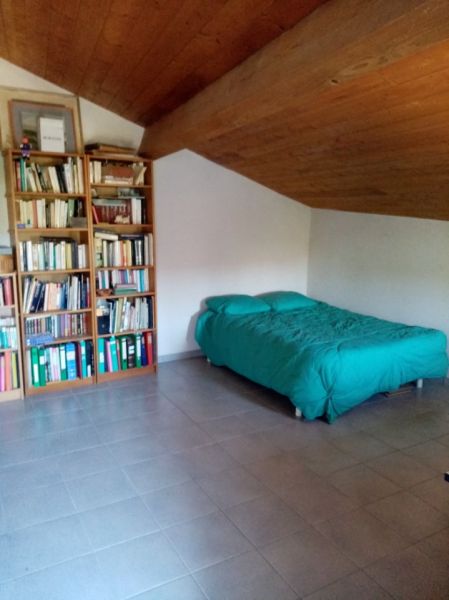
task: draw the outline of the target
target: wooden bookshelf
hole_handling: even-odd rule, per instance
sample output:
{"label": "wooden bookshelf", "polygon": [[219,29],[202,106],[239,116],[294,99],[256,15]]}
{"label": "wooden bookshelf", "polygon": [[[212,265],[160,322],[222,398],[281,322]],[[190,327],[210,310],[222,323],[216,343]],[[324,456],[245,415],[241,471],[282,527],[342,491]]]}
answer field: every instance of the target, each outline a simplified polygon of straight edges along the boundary
{"label": "wooden bookshelf", "polygon": [[13,324],[12,326],[16,328],[17,344],[15,347],[0,347],[0,353],[1,357],[4,361],[6,353],[11,353],[11,360],[14,353],[17,370],[17,387],[3,391],[0,390],[0,402],[22,399],[24,395],[24,383],[22,361],[22,354],[20,344],[21,340],[20,329],[20,317],[18,307],[18,298],[17,275],[16,271],[11,273],[0,273],[0,280],[9,279],[11,280],[13,303],[6,305],[0,307],[0,319],[5,318],[11,319]]}
{"label": "wooden bookshelf", "polygon": [[[91,259],[91,232],[92,228],[90,202],[86,172],[86,162],[83,155],[72,153],[52,153],[31,151],[30,159],[20,162],[21,152],[14,150],[8,150],[4,153],[7,178],[9,223],[15,249],[18,280],[18,305],[20,317],[21,364],[23,368],[24,393],[29,396],[50,391],[61,391],[82,385],[95,383],[95,360],[92,374],[88,371],[83,378],[77,361],[75,378],[62,379],[64,359],[59,358],[59,368],[47,361],[51,348],[55,348],[53,356],[55,360],[62,355],[66,357],[67,344],[74,344],[77,358],[82,344],[91,344],[94,358],[94,316],[92,292],[89,307],[70,310],[62,308],[24,312],[24,281],[34,279],[47,283],[62,283],[70,277],[89,278],[91,291],[94,286],[94,275]],[[57,263],[48,268],[48,255],[57,256],[57,252],[48,250],[43,266],[34,264],[31,270],[24,265],[30,257],[22,258],[21,244],[31,243],[33,251],[42,252],[39,256],[43,261],[44,253],[43,245],[51,242],[60,247],[65,240],[71,250],[72,263],[69,269],[61,265],[61,254]],[[27,340],[39,332],[31,327],[45,328],[50,326],[50,318],[53,326],[57,319],[60,333],[50,342],[39,340],[39,351],[44,354],[42,377],[37,386],[31,363],[31,346],[26,345]],[[70,210],[76,216],[86,218],[85,225],[70,227]],[[80,244],[85,247],[86,264],[74,264]],[[85,331],[79,330],[79,318],[85,323]],[[63,319],[67,329],[62,329]],[[64,162],[68,171],[64,174]],[[31,252],[32,261],[36,256]],[[70,264],[65,259],[63,265]]]}
{"label": "wooden bookshelf", "polygon": [[[86,155],[86,171],[89,182],[88,192],[90,205],[94,208],[91,233],[92,263],[95,274],[94,304],[115,303],[121,299],[134,305],[137,300],[147,300],[152,303],[152,316],[148,326],[137,329],[123,328],[123,330],[106,333],[99,331],[97,314],[94,325],[96,346],[97,372],[97,382],[112,381],[132,376],[143,375],[156,372],[157,368],[156,349],[157,336],[156,319],[156,269],[152,168],[152,161],[141,157],[95,153]],[[103,254],[97,251],[95,239],[101,229],[117,236],[121,241],[123,236],[147,236],[146,239],[151,239],[151,249],[152,259],[141,264],[136,260],[132,260],[132,265],[112,266],[96,259]],[[140,338],[135,336],[150,335],[152,340],[152,364],[138,367],[122,369],[120,356],[118,356],[119,371],[108,371],[107,363],[103,372],[100,364],[102,357],[98,344],[103,344],[105,349],[111,337],[116,339],[129,338],[137,344]],[[106,276],[112,282],[113,274],[127,274],[135,278],[146,277],[149,285],[147,289],[134,291],[124,294],[116,294],[111,284],[107,291],[103,289],[98,291],[100,277],[103,285]],[[112,181],[104,182],[103,175],[110,165],[122,166],[128,168],[139,163],[146,168],[143,179],[137,183],[116,183]],[[125,190],[129,190],[129,196],[140,196],[142,222],[135,222],[140,218],[133,219],[132,211],[125,205],[132,200],[125,200]],[[116,222],[116,216],[109,208],[107,198],[113,204],[122,202],[125,219],[120,218],[121,222]],[[97,169],[101,163],[101,178]]]}

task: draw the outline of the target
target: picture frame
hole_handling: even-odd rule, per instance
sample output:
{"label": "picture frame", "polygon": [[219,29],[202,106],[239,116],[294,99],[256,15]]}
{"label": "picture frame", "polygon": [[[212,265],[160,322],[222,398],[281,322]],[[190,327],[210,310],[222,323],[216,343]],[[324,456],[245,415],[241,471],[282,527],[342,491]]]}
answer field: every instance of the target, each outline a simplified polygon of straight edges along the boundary
{"label": "picture frame", "polygon": [[41,148],[41,133],[39,127],[43,119],[51,119],[58,120],[63,122],[64,140],[64,152],[68,153],[77,152],[77,139],[74,116],[72,108],[61,104],[54,104],[29,100],[17,99],[10,99],[9,104],[10,126],[13,148],[19,148],[24,136],[28,138],[33,150],[46,150],[46,148]]}

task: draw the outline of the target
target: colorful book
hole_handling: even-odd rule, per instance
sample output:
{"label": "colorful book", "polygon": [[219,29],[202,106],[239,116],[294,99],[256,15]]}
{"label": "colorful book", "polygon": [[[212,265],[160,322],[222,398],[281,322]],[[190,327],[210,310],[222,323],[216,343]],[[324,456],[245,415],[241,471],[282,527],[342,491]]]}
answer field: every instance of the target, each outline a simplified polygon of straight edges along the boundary
{"label": "colorful book", "polygon": [[77,374],[76,353],[76,349],[75,345],[72,341],[71,343],[66,344],[66,350],[67,372],[68,380],[73,380],[77,379]]}
{"label": "colorful book", "polygon": [[45,349],[43,348],[39,348],[38,351],[39,376],[39,382],[40,386],[45,386],[47,382],[46,371],[46,362]]}
{"label": "colorful book", "polygon": [[32,384],[35,388],[40,386],[39,370],[39,355],[37,347],[32,347],[30,354],[31,364]]}
{"label": "colorful book", "polygon": [[98,341],[98,371],[100,374],[105,372],[105,342],[104,338],[99,338]]}
{"label": "colorful book", "polygon": [[112,372],[117,372],[119,369],[118,361],[117,348],[116,338],[111,336],[110,340],[110,344],[111,364],[111,368]]}

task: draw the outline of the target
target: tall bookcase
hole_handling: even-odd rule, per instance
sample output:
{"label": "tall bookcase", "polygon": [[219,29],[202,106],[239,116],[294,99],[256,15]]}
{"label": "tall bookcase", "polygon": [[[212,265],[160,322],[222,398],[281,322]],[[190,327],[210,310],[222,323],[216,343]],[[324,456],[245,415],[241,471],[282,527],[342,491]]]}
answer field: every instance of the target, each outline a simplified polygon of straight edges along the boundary
{"label": "tall bookcase", "polygon": [[7,180],[7,189],[10,230],[15,248],[18,279],[18,295],[25,396],[46,391],[56,391],[89,384],[95,381],[93,287],[94,275],[91,259],[91,218],[90,197],[87,191],[85,158],[80,154],[32,152],[28,160],[22,159],[20,151],[10,150],[5,152]]}
{"label": "tall bookcase", "polygon": [[156,288],[154,242],[154,216],[151,160],[137,156],[95,153],[86,155],[89,200],[93,214],[91,234],[92,262],[95,271],[94,302],[96,315],[94,328],[96,341],[97,382],[109,381],[135,375],[143,375],[157,371],[156,332]]}
{"label": "tall bookcase", "polygon": [[23,383],[22,356],[20,348],[20,337],[19,314],[17,283],[17,273],[10,273],[0,274],[0,402],[13,400],[22,399],[24,394]]}

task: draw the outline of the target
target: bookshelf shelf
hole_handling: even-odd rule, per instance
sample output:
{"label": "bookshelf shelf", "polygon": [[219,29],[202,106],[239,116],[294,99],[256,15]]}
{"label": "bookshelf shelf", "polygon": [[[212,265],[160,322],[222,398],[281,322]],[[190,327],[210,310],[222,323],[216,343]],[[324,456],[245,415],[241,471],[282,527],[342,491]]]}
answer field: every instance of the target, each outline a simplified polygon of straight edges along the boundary
{"label": "bookshelf shelf", "polygon": [[11,347],[4,347],[0,348],[0,402],[22,399],[24,395],[24,384],[22,362],[21,342],[20,331],[20,319],[17,309],[18,292],[17,277],[17,273],[0,273],[0,279],[1,291],[3,298],[10,303],[0,306],[0,328],[5,332],[11,332],[6,336]]}
{"label": "bookshelf shelf", "polygon": [[[19,150],[6,150],[4,154],[7,177],[7,193],[10,230],[15,245],[18,281],[16,306],[8,306],[6,316],[15,315],[20,333],[19,356],[22,388],[19,397],[69,389],[130,376],[150,374],[157,371],[156,350],[156,298],[154,256],[154,227],[152,165],[150,160],[132,155],[60,153],[32,151],[29,160],[23,160]],[[105,347],[111,343],[110,337],[121,337],[120,343],[142,343],[142,351],[153,353],[148,361],[142,358],[142,366],[125,369],[120,362],[117,371],[105,364],[104,372],[99,373],[99,343]],[[88,279],[90,289],[89,308],[50,310],[24,313],[24,306],[43,306],[42,293],[59,293],[60,286],[82,285],[85,294]],[[124,258],[128,262],[152,262],[151,266],[136,264],[126,266],[96,267],[99,230],[110,232],[128,248],[132,245],[132,259]],[[124,327],[140,323],[140,327],[113,334],[99,334],[97,318],[97,300],[103,308],[110,306],[124,306],[130,317]],[[144,220],[144,223],[94,223],[92,206],[97,197],[105,201],[101,206],[108,206],[108,199],[129,204],[133,220]],[[135,179],[140,185],[111,182],[94,183],[90,177],[91,167],[100,168],[101,178],[117,166],[133,169]],[[68,333],[68,337],[58,337],[36,346],[25,344],[32,331],[42,335]],[[56,354],[71,356],[74,346],[76,378],[63,375],[63,359]],[[131,283],[148,291],[117,295],[113,290],[116,283]],[[70,217],[85,218],[80,227],[69,227]],[[51,242],[58,248],[57,260],[46,258],[52,255]],[[108,288],[107,295],[97,294],[96,285]],[[113,220],[108,213],[99,211],[104,220]],[[41,269],[45,263],[59,268],[48,270]],[[36,366],[36,349],[43,370]],[[10,349],[0,349],[0,358]],[[64,264],[72,264],[74,268],[60,268]],[[87,371],[82,357],[85,350]],[[33,225],[29,227],[17,226],[25,223]],[[102,283],[105,279],[111,283],[106,286]],[[41,188],[54,191],[36,191]],[[28,293],[28,301],[22,296]]]}
{"label": "bookshelf shelf", "polygon": [[28,276],[44,275],[46,276],[52,274],[67,274],[86,273],[90,273],[90,268],[84,268],[80,269],[64,269],[42,270],[25,271],[21,272],[21,277]]}

